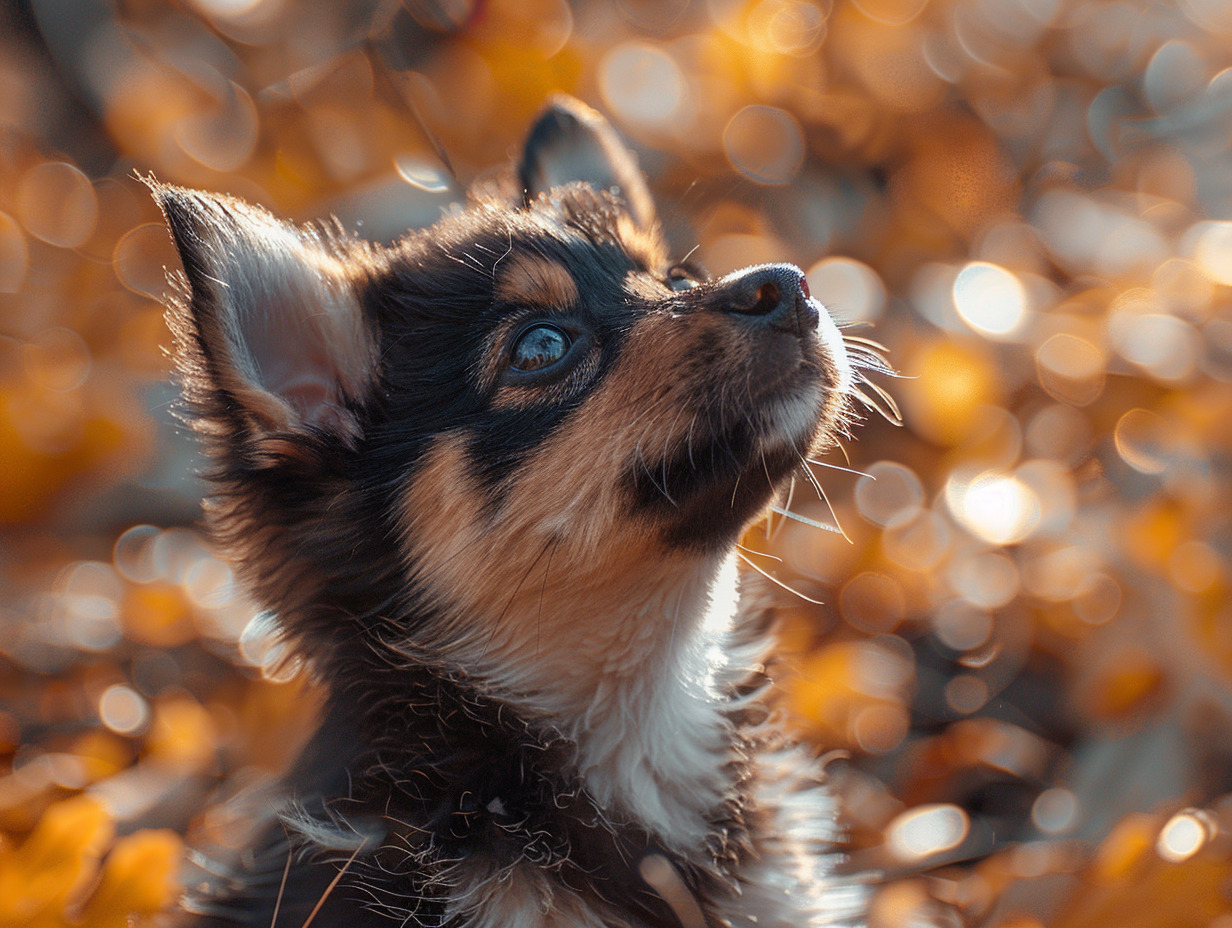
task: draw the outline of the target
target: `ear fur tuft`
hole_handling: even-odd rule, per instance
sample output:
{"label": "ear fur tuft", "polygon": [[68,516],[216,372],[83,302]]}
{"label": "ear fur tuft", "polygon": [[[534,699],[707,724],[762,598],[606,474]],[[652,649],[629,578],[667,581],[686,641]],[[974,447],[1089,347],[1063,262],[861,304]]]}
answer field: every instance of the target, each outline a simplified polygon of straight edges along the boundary
{"label": "ear fur tuft", "polygon": [[197,405],[238,416],[251,436],[261,438],[290,430],[323,429],[350,440],[358,427],[351,409],[370,387],[375,374],[375,338],[358,302],[354,266],[363,262],[342,262],[340,252],[349,246],[358,254],[360,247],[308,228],[296,228],[239,199],[166,185],[147,179],[180,254],[189,291],[187,299],[171,306],[172,325],[178,336],[177,359]]}

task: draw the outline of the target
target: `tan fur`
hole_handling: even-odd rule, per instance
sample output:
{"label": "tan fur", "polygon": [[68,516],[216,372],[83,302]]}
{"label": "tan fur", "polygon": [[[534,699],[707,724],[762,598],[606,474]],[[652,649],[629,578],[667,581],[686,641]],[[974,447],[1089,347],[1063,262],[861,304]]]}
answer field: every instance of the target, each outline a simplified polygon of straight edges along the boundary
{"label": "tan fur", "polygon": [[[501,500],[505,515],[494,525],[488,524],[483,495],[467,476],[467,458],[461,435],[439,440],[405,497],[404,506],[408,554],[419,570],[433,569],[433,576],[420,576],[460,616],[450,633],[482,651],[482,660],[507,673],[520,667],[528,690],[563,705],[584,704],[586,695],[575,689],[594,686],[593,671],[609,663],[619,663],[632,645],[641,657],[651,646],[636,647],[637,631],[610,622],[611,611],[643,597],[658,573],[664,585],[677,579],[682,556],[662,552],[646,533],[622,520],[615,487],[600,478],[604,465],[574,453],[571,461],[544,448],[519,473]],[[586,519],[576,517],[577,509],[586,509]],[[598,532],[607,536],[600,548]],[[589,528],[597,537],[580,534]],[[421,557],[431,547],[432,558]]]}
{"label": "tan fur", "polygon": [[568,270],[556,262],[534,255],[518,255],[500,265],[496,285],[496,297],[509,303],[562,310],[574,305],[579,299],[577,285]]}
{"label": "tan fur", "polygon": [[[501,493],[501,515],[494,525],[487,524],[485,496],[469,477],[464,434],[439,439],[406,495],[403,508],[409,562],[436,574],[422,579],[464,613],[493,663],[523,662],[536,670],[535,689],[567,687],[570,677],[626,661],[633,666],[651,658],[666,630],[623,628],[609,617],[637,610],[637,604],[668,596],[691,555],[660,545],[652,528],[630,517],[618,483],[611,478],[641,465],[650,468],[688,446],[698,418],[709,411],[696,401],[700,395],[748,409],[751,397],[775,392],[775,383],[753,382],[754,348],[723,315],[695,313],[683,318],[664,313],[637,323],[615,368],[570,419],[520,466]],[[721,344],[721,363],[665,378],[708,337]],[[805,390],[784,405],[800,407],[800,421],[811,429],[820,399],[815,390]],[[501,558],[487,569],[474,568],[487,555]],[[552,648],[538,648],[541,640],[551,640]],[[587,616],[608,617],[592,624]]]}
{"label": "tan fur", "polygon": [[663,268],[667,262],[661,234],[656,222],[646,226],[640,225],[630,216],[622,213],[617,217],[616,224],[618,238],[626,253],[644,268],[658,270]]}

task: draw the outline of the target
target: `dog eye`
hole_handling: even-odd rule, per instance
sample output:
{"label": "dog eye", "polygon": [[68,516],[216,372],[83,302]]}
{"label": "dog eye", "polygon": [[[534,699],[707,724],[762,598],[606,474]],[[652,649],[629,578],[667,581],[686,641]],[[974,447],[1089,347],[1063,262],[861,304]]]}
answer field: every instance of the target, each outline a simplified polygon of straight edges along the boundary
{"label": "dog eye", "polygon": [[667,281],[669,288],[675,291],[680,291],[694,288],[699,286],[699,282],[695,275],[686,268],[678,265],[669,269],[667,277]]}
{"label": "dog eye", "polygon": [[546,324],[535,324],[526,329],[515,342],[511,354],[511,367],[515,370],[523,372],[532,372],[542,370],[562,360],[568,352],[572,342],[568,335],[561,329],[554,325]]}

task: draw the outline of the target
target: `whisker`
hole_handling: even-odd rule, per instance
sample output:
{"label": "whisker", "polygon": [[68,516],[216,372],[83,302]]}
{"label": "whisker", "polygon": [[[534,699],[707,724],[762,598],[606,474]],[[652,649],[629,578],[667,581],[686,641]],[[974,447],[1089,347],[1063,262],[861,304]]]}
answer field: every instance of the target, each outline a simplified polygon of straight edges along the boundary
{"label": "whisker", "polygon": [[885,376],[901,379],[914,379],[902,374],[893,368],[882,358],[869,350],[856,347],[849,347],[848,358],[851,363],[853,370],[857,375],[862,377],[867,370]]}
{"label": "whisker", "polygon": [[883,389],[874,384],[862,379],[862,383],[872,389],[887,406],[883,406],[881,402],[870,397],[859,388],[851,387],[849,392],[862,402],[866,407],[875,411],[891,424],[899,426],[903,424],[901,414],[895,402]]}
{"label": "whisker", "polygon": [[780,507],[772,506],[771,509],[779,514],[798,522],[820,529],[847,537],[840,528],[830,524],[824,523],[818,521],[791,511],[785,510]]}
{"label": "whisker", "polygon": [[301,928],[308,928],[326,901],[367,842],[365,838],[331,881],[303,923]]}
{"label": "whisker", "polygon": [[293,850],[288,840],[287,859],[281,879],[270,923],[270,928],[275,928],[282,900],[283,900],[288,879],[290,867],[292,862]]}
{"label": "whisker", "polygon": [[[777,526],[772,529],[772,519],[767,515],[765,532],[767,540],[773,540],[781,530],[786,521],[781,519]],[[796,479],[793,472],[789,483],[786,500],[783,505],[785,509],[790,510],[794,495]]]}
{"label": "whisker", "polygon": [[851,539],[841,527],[841,523],[834,508],[819,481],[806,464],[803,469],[810,482],[820,498],[826,505],[833,519],[838,532],[848,543],[852,543]]}
{"label": "whisker", "polygon": [[638,464],[652,484],[673,507],[679,508],[677,503],[670,494],[667,488],[666,483],[660,484],[650,466],[646,461],[640,440],[634,450]]}
{"label": "whisker", "polygon": [[888,352],[889,349],[883,344],[872,339],[860,336],[843,333],[842,336],[844,342],[848,344],[854,344],[866,346],[874,349],[880,352]]}
{"label": "whisker", "polygon": [[804,458],[807,464],[823,467],[868,478],[875,481],[875,476],[860,470],[810,458]]}
{"label": "whisker", "polygon": [[759,451],[759,455],[763,468],[763,472],[766,477],[768,484],[772,491],[775,489],[775,482],[769,473],[768,464],[766,460],[764,451]]}
{"label": "whisker", "polygon": [[480,661],[485,656],[505,618],[526,581],[537,565],[550,548],[554,551],[555,539],[549,539],[540,550],[535,558],[528,567],[511,594],[504,608],[493,624],[492,630],[480,656]]}
{"label": "whisker", "polygon": [[743,545],[737,544],[736,548],[742,551],[771,559],[782,564],[783,559],[770,553],[756,550]]}
{"label": "whisker", "polygon": [[871,389],[876,392],[879,397],[884,400],[895,416],[901,422],[902,417],[901,411],[896,401],[893,397],[887,390],[865,376],[861,374],[861,380]]}
{"label": "whisker", "polygon": [[802,593],[770,574],[755,563],[750,558],[738,551],[737,556],[757,572],[773,583],[803,600],[812,604],[819,605],[824,605],[824,602],[810,597]]}
{"label": "whisker", "polygon": [[541,586],[539,598],[539,605],[536,623],[536,654],[538,655],[540,651],[540,638],[544,597],[552,560],[556,549],[559,543],[559,537],[553,540],[552,547],[548,554],[548,559],[545,567],[543,580]]}
{"label": "whisker", "polygon": [[850,351],[848,355],[853,374],[862,382],[867,382],[869,373],[904,379],[910,379],[887,366],[878,359],[874,360],[855,351]]}
{"label": "whisker", "polygon": [[495,280],[497,269],[500,263],[513,251],[512,240],[512,227],[506,223],[506,230],[508,238],[508,246],[506,250],[493,264],[491,270],[492,279]]}
{"label": "whisker", "polygon": [[891,366],[886,357],[888,349],[880,343],[870,339],[843,334],[843,342],[852,365],[858,372],[862,369],[898,378],[903,376]]}

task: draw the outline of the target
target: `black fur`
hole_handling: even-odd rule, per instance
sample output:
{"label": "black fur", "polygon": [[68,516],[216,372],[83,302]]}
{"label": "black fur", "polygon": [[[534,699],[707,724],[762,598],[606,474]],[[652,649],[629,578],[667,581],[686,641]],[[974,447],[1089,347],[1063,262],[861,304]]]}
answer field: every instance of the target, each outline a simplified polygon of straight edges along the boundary
{"label": "black fur", "polygon": [[[280,924],[299,925],[324,898],[318,917],[326,924],[345,917],[348,926],[386,926],[396,923],[442,928],[447,925],[442,874],[456,861],[483,859],[495,870],[523,861],[556,873],[559,880],[607,914],[613,923],[680,928],[674,909],[640,877],[639,864],[650,854],[667,859],[697,899],[722,900],[730,890],[730,871],[749,853],[744,810],[736,793],[717,811],[706,868],[670,852],[634,823],[615,821],[594,803],[572,769],[574,744],[549,726],[529,722],[509,706],[483,696],[454,671],[439,667],[406,666],[376,670],[332,695],[321,730],[301,758],[291,778],[305,795],[298,808],[324,823],[345,821],[370,852],[351,861],[344,880],[330,894],[326,890],[350,856],[346,849],[324,850],[296,831],[294,821],[273,825],[255,845],[254,853],[213,899],[205,892],[191,899],[190,908],[206,917],[203,924],[269,926],[276,906]],[[737,784],[751,776],[741,760],[733,760],[732,779]],[[294,878],[281,881],[289,860]],[[348,770],[366,771],[353,779]]]}
{"label": "black fur", "polygon": [[[445,430],[469,432],[485,482],[494,483],[515,468],[527,450],[538,447],[599,382],[619,353],[619,334],[643,308],[627,304],[621,288],[625,273],[641,269],[616,242],[604,217],[615,215],[612,203],[584,186],[558,192],[562,214],[587,244],[568,247],[553,236],[508,214],[496,214],[493,226],[477,226],[474,215],[444,220],[423,241],[427,248],[412,247],[369,287],[364,298],[369,313],[381,323],[382,394],[369,426],[363,455],[374,473],[406,475],[397,464],[414,463],[429,440]],[[554,396],[528,409],[500,411],[489,408],[491,395],[479,392],[470,373],[480,361],[479,349],[494,322],[519,310],[496,301],[490,284],[502,258],[514,249],[550,258],[568,269],[586,296],[586,306],[576,308],[593,337],[595,357],[584,390],[576,390],[563,399]],[[484,256],[479,268],[460,267],[452,256],[458,253]]]}

